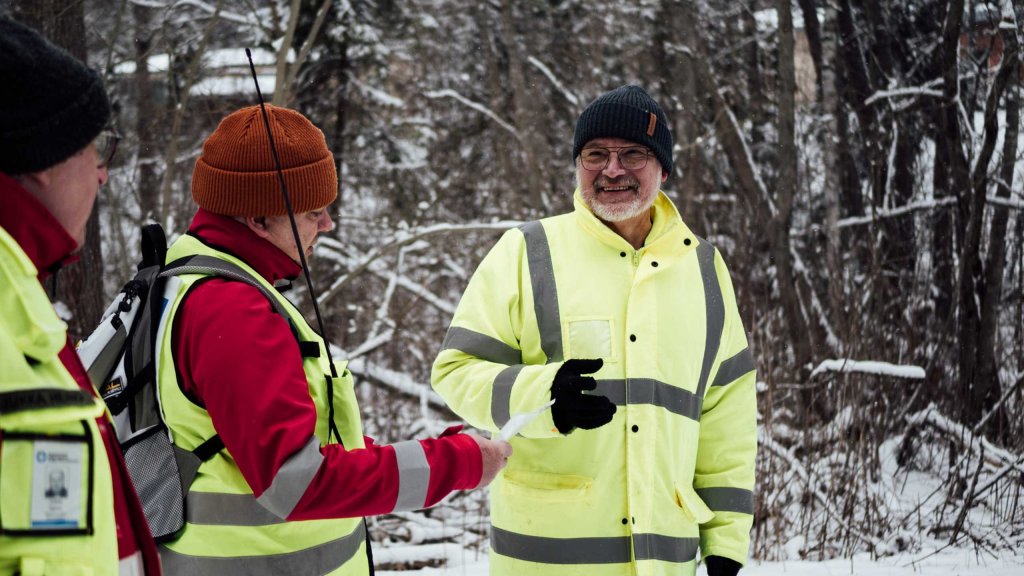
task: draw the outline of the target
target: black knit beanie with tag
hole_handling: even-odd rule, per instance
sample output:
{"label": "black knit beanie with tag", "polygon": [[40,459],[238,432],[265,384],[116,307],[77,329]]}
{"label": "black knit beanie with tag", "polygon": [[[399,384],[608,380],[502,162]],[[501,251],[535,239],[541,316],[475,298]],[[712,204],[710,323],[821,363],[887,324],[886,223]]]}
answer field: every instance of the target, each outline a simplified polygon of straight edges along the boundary
{"label": "black knit beanie with tag", "polygon": [[84,148],[103,130],[111,114],[110,104],[100,76],[68,53],[49,42],[31,28],[7,18],[0,18],[0,128],[0,171],[14,175],[41,171],[60,163]]}
{"label": "black knit beanie with tag", "polygon": [[596,138],[616,137],[628,140],[647,146],[653,151],[663,170],[671,175],[673,167],[672,153],[673,141],[666,115],[662,109],[647,93],[644,89],[634,85],[625,85],[602,95],[589,104],[577,120],[574,139],[573,160],[577,158],[587,142]]}

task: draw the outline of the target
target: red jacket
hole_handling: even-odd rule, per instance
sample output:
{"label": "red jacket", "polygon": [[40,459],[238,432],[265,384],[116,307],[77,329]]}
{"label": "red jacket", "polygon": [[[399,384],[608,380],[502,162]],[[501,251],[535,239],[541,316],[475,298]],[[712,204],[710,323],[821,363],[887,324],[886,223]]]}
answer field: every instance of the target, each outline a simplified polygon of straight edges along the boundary
{"label": "red jacket", "polygon": [[[206,408],[218,433],[257,498],[270,486],[281,465],[308,442],[314,432],[316,416],[298,349],[288,325],[258,290],[246,284],[215,278],[193,287],[176,314],[172,329],[172,345],[183,390]],[[399,474],[395,451],[390,445],[375,445],[368,439],[366,449],[350,451],[335,443],[320,449],[325,458],[316,476],[288,519],[303,520],[366,516],[391,512],[398,498]],[[188,232],[213,248],[239,257],[270,282],[296,278],[302,271],[286,254],[236,220],[199,209]],[[464,434],[421,441],[431,471],[426,506],[432,505],[454,490],[475,488],[482,476],[482,456],[476,441]]]}
{"label": "red jacket", "polygon": [[[39,271],[40,282],[63,265],[74,261],[78,258],[72,254],[79,246],[45,207],[26,191],[21,185],[4,173],[0,173],[0,195],[4,200],[4,206],[0,213],[0,226],[11,235]],[[115,517],[117,528],[119,557],[123,559],[141,551],[145,573],[149,576],[161,574],[158,555],[139,501],[130,479],[112,425],[103,417],[96,420],[103,439],[111,467],[114,495]],[[81,388],[97,395],[87,374],[69,339],[67,344],[58,356]]]}

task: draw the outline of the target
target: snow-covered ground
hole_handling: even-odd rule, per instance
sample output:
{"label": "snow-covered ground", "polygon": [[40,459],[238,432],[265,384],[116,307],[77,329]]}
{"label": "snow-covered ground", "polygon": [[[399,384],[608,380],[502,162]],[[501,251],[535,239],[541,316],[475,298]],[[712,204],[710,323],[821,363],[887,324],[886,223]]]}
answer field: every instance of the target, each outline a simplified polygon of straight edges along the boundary
{"label": "snow-covered ground", "polygon": [[[1019,551],[1016,557],[1009,553],[1000,558],[984,557],[978,558],[972,550],[947,549],[936,553],[924,552],[911,555],[901,555],[875,560],[865,556],[819,562],[811,561],[798,561],[751,563],[740,572],[744,576],[820,576],[824,575],[881,576],[1024,576],[1024,551]],[[448,545],[449,566],[442,568],[427,568],[414,572],[376,571],[377,576],[407,576],[414,574],[425,576],[488,576],[487,556],[466,550],[459,550],[457,546]],[[411,559],[420,556],[413,549],[429,546],[445,546],[436,544],[413,547],[404,551],[375,549],[375,558],[395,560],[402,558]],[[705,576],[706,572],[701,566],[696,573],[700,576]]]}
{"label": "snow-covered ground", "polygon": [[[964,528],[986,549],[976,548],[961,531],[956,547],[947,546],[949,529],[933,530],[939,518],[957,514],[962,503],[955,499],[947,503],[947,479],[942,472],[948,468],[949,457],[940,441],[929,440],[923,431],[918,441],[915,458],[902,468],[897,463],[902,437],[896,437],[884,442],[879,451],[880,469],[877,480],[866,487],[883,517],[914,518],[918,520],[893,524],[903,526],[898,531],[891,527],[884,535],[862,533],[871,548],[885,555],[878,559],[865,552],[844,553],[845,547],[807,543],[797,534],[767,549],[785,561],[761,562],[753,561],[740,573],[744,576],[815,575],[886,576],[1024,576],[1024,548],[1021,544],[1021,527],[1015,524],[1009,511],[1016,509],[1017,489],[1003,490],[999,496],[984,491],[965,518]],[[487,576],[488,568],[486,537],[488,522],[485,490],[455,494],[428,512],[403,513],[372,519],[375,564],[380,567],[377,575],[404,576]],[[822,463],[808,469],[790,456],[790,473],[798,468],[799,474],[786,476],[785,485],[803,482],[829,486],[829,467]],[[967,435],[931,408],[909,417],[910,420],[930,423],[930,427]],[[990,460],[976,485],[985,485],[991,475],[987,468],[999,468],[1005,459],[1016,460],[996,447],[988,446],[983,452]],[[452,423],[421,419],[414,424],[418,434],[436,435],[441,427]],[[837,414],[833,427],[839,434],[847,428],[850,415]],[[819,549],[829,550],[839,557],[825,561],[811,560]],[[798,505],[793,504],[776,512],[787,517],[801,513]],[[762,435],[762,451],[779,443]],[[696,574],[707,576],[702,566]]]}

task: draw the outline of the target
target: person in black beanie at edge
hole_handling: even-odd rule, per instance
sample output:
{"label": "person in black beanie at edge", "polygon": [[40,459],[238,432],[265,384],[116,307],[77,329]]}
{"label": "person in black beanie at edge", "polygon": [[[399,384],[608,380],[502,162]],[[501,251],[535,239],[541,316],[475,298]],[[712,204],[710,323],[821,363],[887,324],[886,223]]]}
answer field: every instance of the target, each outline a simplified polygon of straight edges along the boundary
{"label": "person in black beanie at edge", "polygon": [[718,250],[687,228],[669,197],[658,189],[673,171],[673,141],[666,113],[641,87],[626,85],[603,94],[587,106],[576,123],[573,152],[577,182],[573,212],[528,223],[506,232],[477,268],[463,296],[433,367],[432,385],[454,410],[475,427],[497,431],[516,414],[540,410],[553,399],[555,403],[511,441],[514,451],[505,470],[491,485],[491,574],[496,575],[606,576],[695,574],[698,549],[710,576],[734,576],[747,558],[752,524],[755,457],[757,449],[755,371],[728,270]]}
{"label": "person in black beanie at edge", "polygon": [[[98,397],[41,282],[73,257],[84,241],[86,225],[100,186],[105,184],[118,137],[106,128],[112,111],[99,75],[28,27],[6,18],[0,18],[0,171],[0,575],[71,574],[160,575],[159,558],[102,401]],[[61,479],[62,490],[46,498],[52,477]]]}

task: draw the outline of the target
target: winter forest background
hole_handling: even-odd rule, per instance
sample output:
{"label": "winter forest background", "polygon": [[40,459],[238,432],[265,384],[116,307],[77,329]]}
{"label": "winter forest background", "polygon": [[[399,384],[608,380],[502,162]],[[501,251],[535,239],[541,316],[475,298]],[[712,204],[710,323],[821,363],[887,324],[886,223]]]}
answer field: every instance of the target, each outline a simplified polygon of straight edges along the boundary
{"label": "winter forest background", "polygon": [[[691,228],[720,248],[729,263],[759,369],[761,441],[753,557],[765,560],[824,560],[855,555],[925,557],[947,547],[969,551],[980,562],[1024,550],[1024,146],[1020,131],[1024,2],[957,0],[587,0],[1,0],[0,12],[28,22],[102,72],[115,104],[115,127],[124,136],[107,185],[102,191],[82,261],[60,273],[57,289],[76,339],[90,331],[108,301],[135,270],[139,225],[152,220],[178,235],[191,219],[190,175],[204,139],[226,113],[257,102],[243,48],[254,48],[263,91],[276,103],[298,108],[322,128],[338,162],[341,185],[334,231],[318,243],[312,271],[331,340],[357,376],[368,432],[383,442],[435,434],[455,418],[429,389],[429,369],[468,277],[502,230],[523,221],[570,210],[574,181],[570,154],[575,117],[599,93],[628,82],[644,85],[665,108],[674,126],[676,168],[666,188]],[[453,547],[465,553],[485,548],[488,528],[485,493],[460,494],[433,511],[373,519],[379,567],[392,570],[442,566]],[[292,295],[312,311],[308,292],[298,287]]]}

